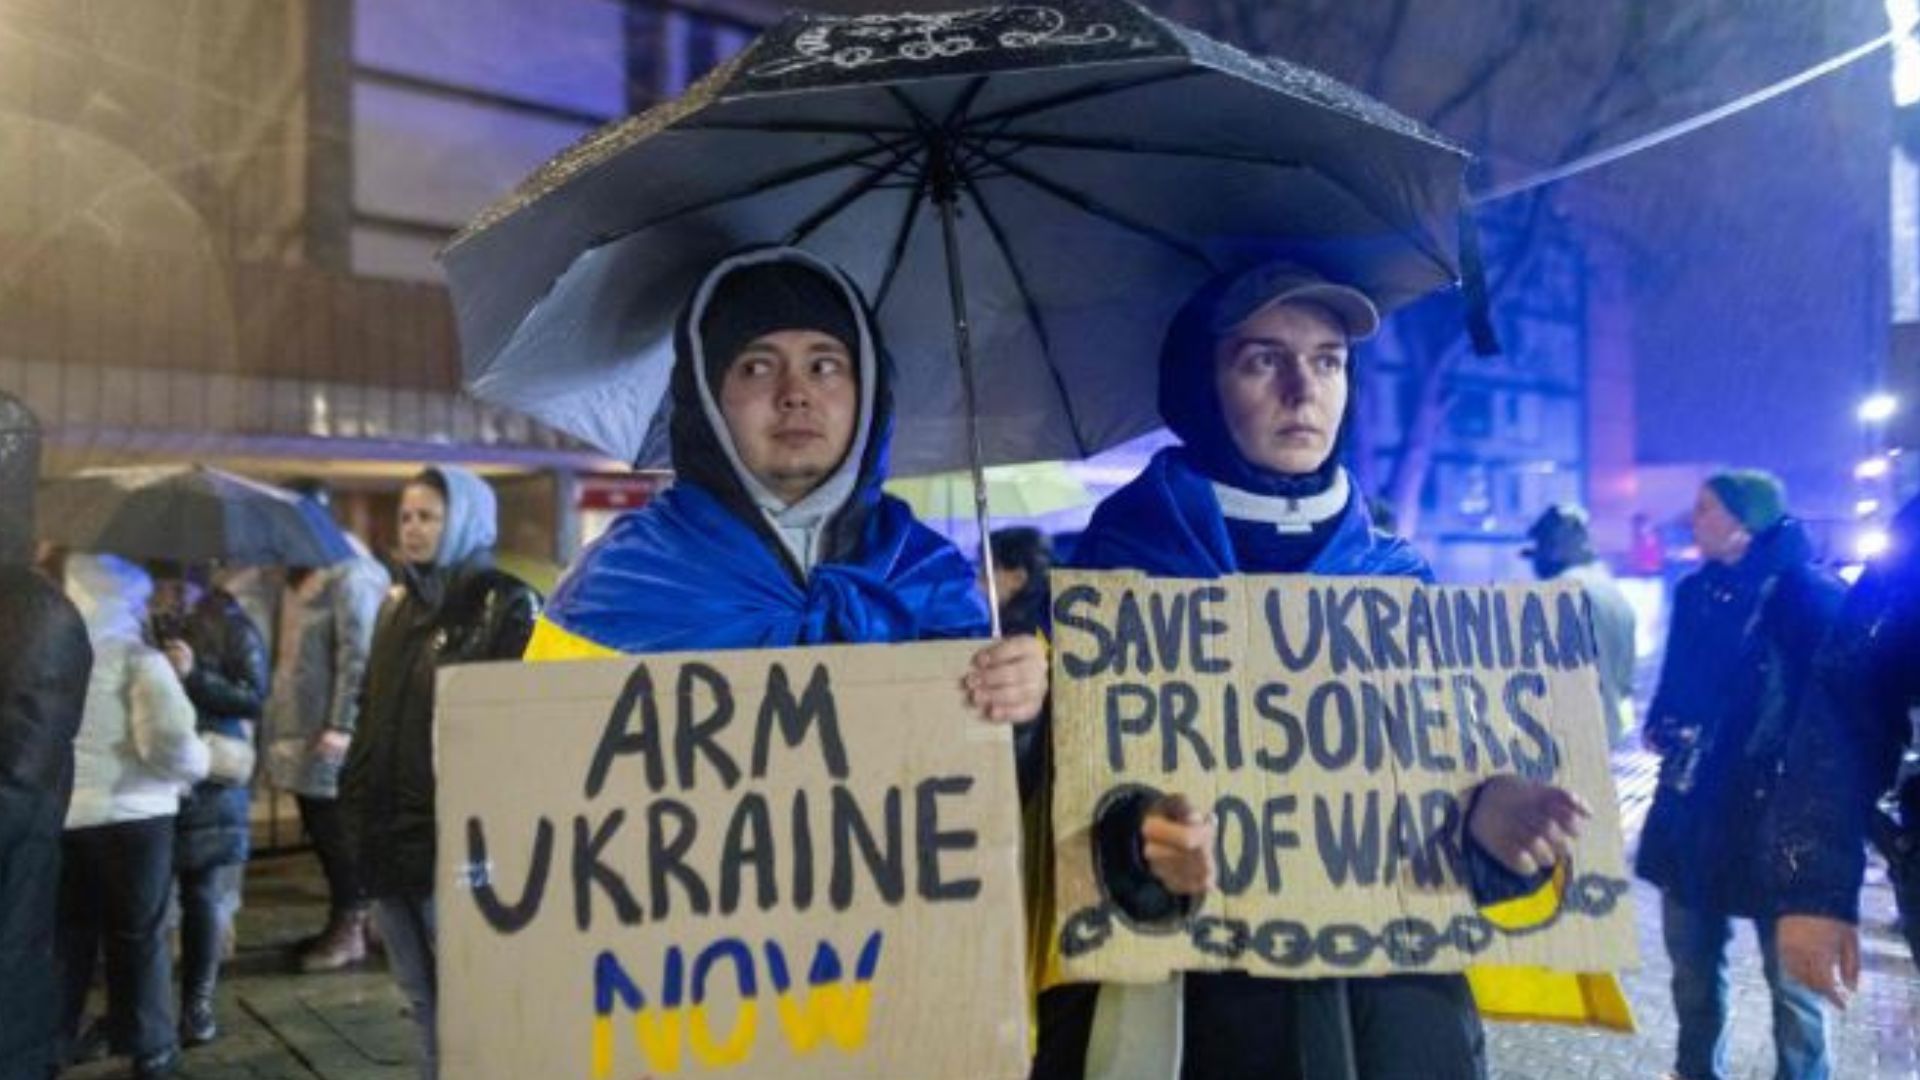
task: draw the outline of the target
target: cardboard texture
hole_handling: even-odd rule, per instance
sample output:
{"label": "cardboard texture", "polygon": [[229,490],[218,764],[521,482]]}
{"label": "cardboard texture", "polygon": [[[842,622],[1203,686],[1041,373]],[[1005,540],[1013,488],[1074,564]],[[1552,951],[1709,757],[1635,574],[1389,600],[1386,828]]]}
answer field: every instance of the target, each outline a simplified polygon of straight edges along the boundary
{"label": "cardboard texture", "polygon": [[[1251,577],[1189,582],[1122,572],[1055,574],[1053,829],[1057,888],[1053,930],[1067,981],[1156,982],[1174,971],[1238,969],[1265,976],[1308,977],[1458,970],[1473,964],[1530,964],[1575,971],[1612,970],[1637,964],[1634,926],[1586,605],[1576,585],[1435,587],[1404,579]],[[1183,794],[1216,817],[1219,883],[1189,920],[1137,927],[1109,901],[1097,881],[1092,825],[1107,799],[1140,788]],[[1475,910],[1461,867],[1466,796],[1478,783],[1501,771],[1533,776],[1578,792],[1594,810],[1572,859],[1542,891],[1499,907]]]}
{"label": "cardboard texture", "polygon": [[478,665],[442,672],[437,701],[439,968],[442,1073],[463,1078],[579,1077],[984,1078],[1025,1076],[1028,1052],[1018,860],[1018,803],[1009,729],[983,723],[966,704],[958,683],[978,642],[655,655],[614,661]]}

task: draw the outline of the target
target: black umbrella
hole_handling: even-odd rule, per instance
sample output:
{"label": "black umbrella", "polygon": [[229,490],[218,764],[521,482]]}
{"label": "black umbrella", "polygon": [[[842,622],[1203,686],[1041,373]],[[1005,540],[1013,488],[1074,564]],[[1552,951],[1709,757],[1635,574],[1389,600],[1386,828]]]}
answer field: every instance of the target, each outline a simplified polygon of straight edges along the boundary
{"label": "black umbrella", "polygon": [[1257,59],[1119,0],[1067,0],[943,14],[790,17],[676,100],[601,131],[549,163],[471,225],[445,251],[469,388],[479,397],[519,409],[636,464],[662,464],[673,320],[700,276],[725,252],[763,242],[799,244],[847,269],[872,301],[898,370],[897,474],[1088,455],[1157,427],[1154,356],[1165,325],[1184,296],[1216,271],[1289,252],[1363,288],[1386,308],[1454,282],[1464,152],[1410,119],[1316,72],[1282,61]]}
{"label": "black umbrella", "polygon": [[[669,365],[672,319],[701,274],[725,252],[754,243],[797,242],[847,269],[873,301],[900,372],[900,473],[972,466],[964,417],[984,420],[979,459],[988,464],[1084,456],[1155,427],[1151,356],[1173,307],[1210,273],[1288,248],[1366,290],[1387,308],[1453,282],[1464,152],[1407,118],[1320,74],[1282,61],[1257,59],[1118,0],[1074,0],[926,16],[791,16],[677,100],[605,129],[545,166],[463,232],[445,252],[470,388],[481,397],[520,409],[629,461],[647,461]],[[977,408],[969,410],[952,337],[960,326],[979,362]]]}
{"label": "black umbrella", "polygon": [[296,566],[327,566],[355,554],[344,533],[322,507],[296,494],[219,470],[197,465],[97,469],[44,484],[39,495],[40,537],[77,550],[111,553],[135,559],[164,559],[185,562],[217,561],[240,565],[277,564]]}

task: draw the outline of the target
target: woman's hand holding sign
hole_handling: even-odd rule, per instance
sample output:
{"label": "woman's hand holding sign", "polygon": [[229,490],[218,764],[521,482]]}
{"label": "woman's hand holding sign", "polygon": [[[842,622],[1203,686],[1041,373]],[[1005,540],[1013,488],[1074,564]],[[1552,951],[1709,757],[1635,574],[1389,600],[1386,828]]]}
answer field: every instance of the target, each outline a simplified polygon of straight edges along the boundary
{"label": "woman's hand holding sign", "polygon": [[1020,636],[1002,639],[977,652],[964,682],[970,703],[986,721],[996,723],[1026,723],[1038,717],[1046,700],[1049,684],[1049,672],[1045,645],[1038,636]]}
{"label": "woman's hand holding sign", "polygon": [[1156,879],[1170,892],[1183,897],[1199,896],[1212,887],[1215,875],[1214,852],[1216,822],[1181,794],[1160,796],[1149,808],[1141,824],[1142,849],[1147,865]]}
{"label": "woman's hand holding sign", "polygon": [[1526,877],[1571,856],[1573,843],[1580,833],[1580,822],[1591,816],[1591,809],[1580,796],[1557,786],[1504,773],[1484,781],[1474,799],[1467,826],[1471,839],[1508,869]]}

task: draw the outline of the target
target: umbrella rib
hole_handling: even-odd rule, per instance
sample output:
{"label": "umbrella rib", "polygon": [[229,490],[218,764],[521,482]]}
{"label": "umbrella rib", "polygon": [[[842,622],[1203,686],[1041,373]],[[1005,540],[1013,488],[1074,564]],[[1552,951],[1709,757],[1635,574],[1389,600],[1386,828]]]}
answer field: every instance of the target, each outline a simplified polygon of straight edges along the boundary
{"label": "umbrella rib", "polygon": [[1408,239],[1409,243],[1437,265],[1450,271],[1448,261],[1422,236],[1411,233],[1373,205],[1363,193],[1335,179],[1317,166],[1297,160],[1240,152],[1215,150],[1128,139],[1114,139],[1022,133],[1018,134],[992,134],[975,137],[980,142],[1013,142],[1019,144],[1011,152],[1029,147],[1055,148],[1171,156],[1300,170],[1317,174],[1336,190],[1346,195],[1361,210],[1376,221]]}
{"label": "umbrella rib", "polygon": [[1075,149],[1161,156],[1170,156],[1267,166],[1284,169],[1314,169],[1300,160],[1253,153],[1186,146],[1133,139],[1051,135],[1036,133],[1014,134],[993,134],[979,137],[984,142],[1003,141],[1045,148]]}
{"label": "umbrella rib", "polygon": [[681,122],[674,130],[692,130],[758,133],[817,135],[842,135],[855,136],[878,135],[910,136],[916,134],[913,128],[859,124],[845,124],[821,121],[789,121],[745,122],[718,120],[691,120]]}
{"label": "umbrella rib", "polygon": [[1078,88],[1047,97],[1039,98],[970,118],[970,123],[977,125],[1004,123],[1091,98],[1122,93],[1168,81],[1192,77],[1204,73],[1204,69],[1183,68],[1130,79],[1116,80]]}
{"label": "umbrella rib", "polygon": [[961,183],[979,210],[982,220],[999,249],[1038,336],[1047,370],[1068,422],[1079,457],[1086,457],[1089,453],[1072,399],[1068,392],[1064,377],[1055,362],[1050,336],[1038,305],[1027,283],[1026,276],[1014,255],[1013,248],[997,216],[983,194],[964,171],[961,175]]}
{"label": "umbrella rib", "polygon": [[924,169],[917,176],[913,195],[908,201],[878,288],[872,302],[875,313],[882,309],[904,258],[905,250],[911,236],[921,202],[925,197],[929,181]]}
{"label": "umbrella rib", "polygon": [[1010,156],[979,148],[979,155],[1012,175],[1069,204],[1129,231],[1156,241],[1200,263],[1211,271],[1217,269],[1210,258],[1199,248],[1165,231],[1138,221],[1083,192],[1075,190],[1011,160]]}
{"label": "umbrella rib", "polygon": [[835,215],[870,192],[898,171],[902,164],[912,159],[918,148],[916,144],[898,152],[883,167],[850,185],[843,191],[804,219],[789,232],[783,242],[784,246],[797,245]]}
{"label": "umbrella rib", "polygon": [[911,137],[881,142],[874,146],[833,156],[766,177],[750,186],[681,207],[633,225],[598,236],[587,247],[598,247],[658,226],[685,216],[760,194],[858,163],[863,159],[876,154],[897,152],[900,146],[913,142]]}
{"label": "umbrella rib", "polygon": [[943,123],[944,128],[952,130],[970,108],[988,82],[988,76],[982,75],[974,78],[962,92],[949,111]]}

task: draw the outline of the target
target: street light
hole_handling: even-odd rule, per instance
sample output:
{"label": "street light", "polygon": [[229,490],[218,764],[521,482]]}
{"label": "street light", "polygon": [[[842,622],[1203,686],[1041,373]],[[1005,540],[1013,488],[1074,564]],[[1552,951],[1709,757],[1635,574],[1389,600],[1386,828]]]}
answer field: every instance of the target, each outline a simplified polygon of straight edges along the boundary
{"label": "street light", "polygon": [[1864,518],[1869,517],[1877,513],[1881,505],[1878,499],[1866,498],[1857,501],[1855,508],[1856,516]]}
{"label": "street light", "polygon": [[1885,530],[1873,529],[1861,533],[1856,540],[1856,554],[1863,560],[1872,560],[1884,554],[1890,546],[1890,537]]}
{"label": "street light", "polygon": [[1854,474],[1857,479],[1864,480],[1875,480],[1885,477],[1889,470],[1889,461],[1883,456],[1876,456],[1861,461],[1855,466]]}
{"label": "street light", "polygon": [[1889,393],[1879,392],[1866,397],[1858,407],[1857,414],[1860,421],[1867,424],[1880,424],[1890,419],[1898,409],[1898,399]]}

